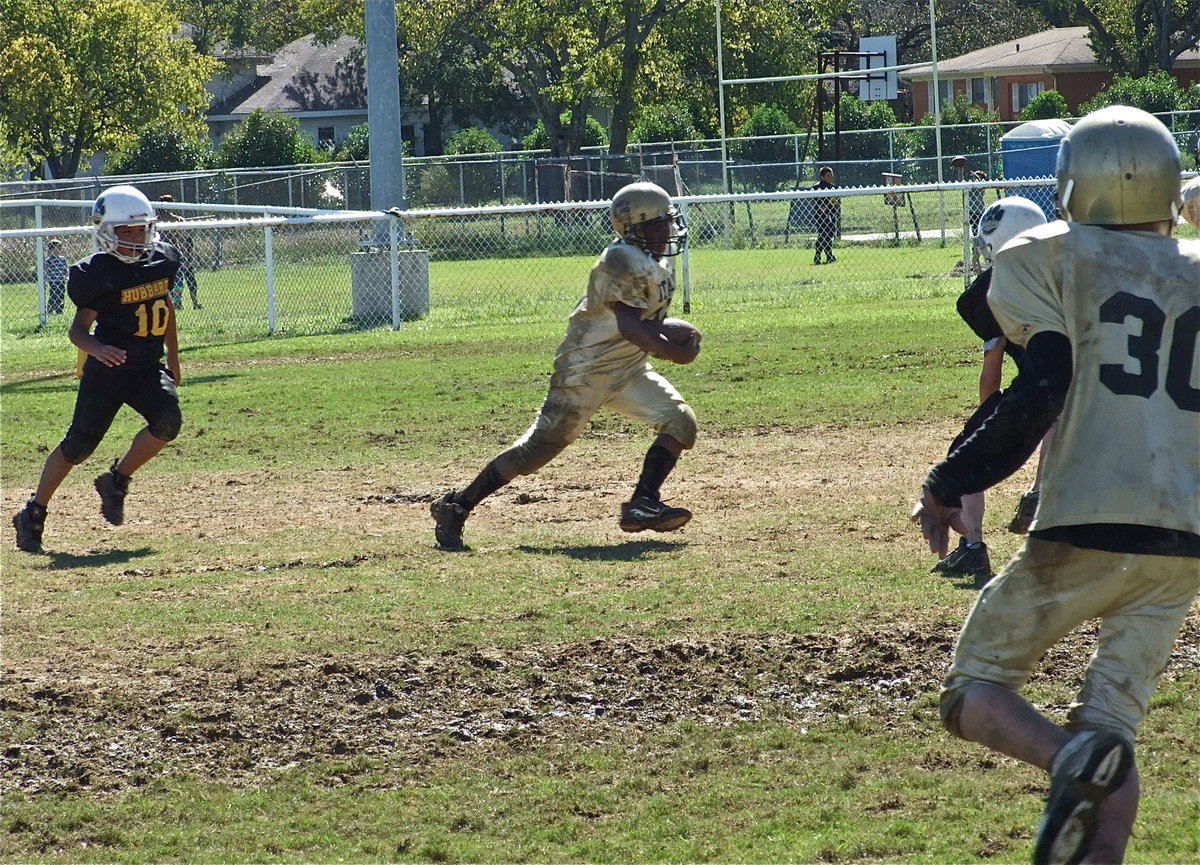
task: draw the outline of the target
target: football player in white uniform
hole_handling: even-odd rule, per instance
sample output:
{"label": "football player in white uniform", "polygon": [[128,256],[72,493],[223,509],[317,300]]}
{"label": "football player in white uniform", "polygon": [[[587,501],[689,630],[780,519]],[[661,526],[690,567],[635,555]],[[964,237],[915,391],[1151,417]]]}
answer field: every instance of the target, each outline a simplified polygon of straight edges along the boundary
{"label": "football player in white uniform", "polygon": [[698,432],[694,412],[670,383],[646,362],[649,355],[681,364],[691,363],[701,350],[698,330],[681,341],[671,341],[662,326],[675,290],[673,271],[666,259],[681,252],[686,241],[686,227],[666,191],[653,183],[639,182],[624,186],[612,199],[609,218],[618,236],[606,247],[591,270],[587,291],[570,316],[567,332],[556,354],[549,391],[535,421],[521,438],[489,462],[464,490],[449,492],[431,505],[437,545],[446,550],[466,549],[461,537],[465,519],[479,502],[518,477],[538,471],[575,440],[598,409],[607,408],[651,426],[658,434],[646,455],[640,477],[630,500],[621,506],[620,526],[625,532],[677,530],[691,519],[690,511],[662,503],[659,490],[683,450],[693,447]]}
{"label": "football player in white uniform", "polygon": [[[946,553],[949,527],[962,532],[960,498],[996,483],[1022,464],[1057,417],[1054,445],[1048,450],[1039,508],[1025,542],[1008,566],[984,587],[964,625],[939,699],[943,723],[952,733],[1049,771],[1050,791],[1034,848],[1034,863],[1122,862],[1136,813],[1140,790],[1132,743],[1200,584],[1200,392],[1193,377],[1200,356],[1200,242],[1172,238],[1181,202],[1179,152],[1168,130],[1154,117],[1133,107],[1111,106],[1081,118],[1060,145],[1056,175],[1063,220],[1029,230],[997,254],[988,300],[1008,338],[1026,347],[1018,376],[980,429],[930,472],[912,516],[934,552]],[[1084,621],[1100,619],[1097,647],[1063,726],[1040,713],[1018,693],[1047,649]]]}
{"label": "football player in white uniform", "polygon": [[[950,443],[950,452],[969,437],[991,413],[1001,396],[1003,357],[1008,353],[1018,364],[1024,349],[1006,340],[986,301],[995,255],[1007,242],[1032,227],[1045,224],[1046,219],[1040,207],[1028,199],[1017,196],[1006,196],[985,209],[979,220],[974,247],[986,266],[957,301],[957,308],[964,319],[983,341],[983,362],[979,378],[979,406],[966,423],[962,432]],[[960,540],[958,547],[932,567],[931,572],[954,577],[972,575],[976,588],[981,588],[992,575],[989,552],[984,537],[985,494],[981,491],[963,496],[961,504],[966,532]],[[1036,509],[1038,478],[1030,492],[1022,496],[1022,505],[1032,496],[1029,521]]]}

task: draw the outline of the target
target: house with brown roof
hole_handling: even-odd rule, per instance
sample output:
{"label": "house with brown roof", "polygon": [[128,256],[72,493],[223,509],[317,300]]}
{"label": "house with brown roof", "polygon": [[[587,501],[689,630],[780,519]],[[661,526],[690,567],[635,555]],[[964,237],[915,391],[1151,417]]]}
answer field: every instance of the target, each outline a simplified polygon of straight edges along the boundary
{"label": "house with brown roof", "polygon": [[[342,36],[328,44],[320,44],[310,35],[289,43],[270,56],[244,55],[218,57],[226,63],[226,70],[207,85],[214,98],[207,116],[210,136],[215,142],[256,109],[286,114],[299,120],[301,129],[319,145],[340,145],[352,127],[368,122],[365,51],[361,41],[349,36]],[[424,155],[425,126],[428,122],[428,113],[421,104],[403,104],[401,126],[402,137],[409,141],[413,155]]]}
{"label": "house with brown roof", "polygon": [[[971,102],[998,112],[1001,120],[1012,121],[1037,94],[1054,89],[1063,96],[1072,112],[1077,113],[1080,105],[1093,97],[1112,81],[1113,75],[1098,62],[1089,40],[1087,27],[1066,27],[1046,30],[938,62],[938,105],[964,92]],[[900,72],[900,77],[911,82],[913,116],[918,119],[931,112],[934,101],[932,63]],[[1200,81],[1200,45],[1182,53],[1175,62],[1172,73],[1183,87]]]}

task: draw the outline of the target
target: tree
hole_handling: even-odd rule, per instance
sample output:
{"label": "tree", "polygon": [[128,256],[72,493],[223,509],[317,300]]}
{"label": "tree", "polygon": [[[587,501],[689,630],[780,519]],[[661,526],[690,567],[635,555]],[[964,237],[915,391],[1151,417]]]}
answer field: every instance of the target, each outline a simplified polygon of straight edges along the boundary
{"label": "tree", "polygon": [[108,175],[158,173],[194,170],[204,168],[211,154],[202,144],[169,121],[160,121],[141,130],[133,146],[123,151],[111,155],[104,165],[104,173]]}
{"label": "tree", "polygon": [[[1038,10],[1036,0],[938,0],[935,5],[935,20],[939,58],[956,56],[1045,29],[1048,24]],[[899,63],[928,62],[931,56],[930,31],[930,5],[928,0],[850,0],[845,8],[834,16],[828,47],[857,51],[860,37],[878,35],[896,35]]]}
{"label": "tree", "polygon": [[1100,63],[1115,74],[1124,74],[1136,78],[1154,71],[1171,72],[1175,61],[1183,52],[1195,46],[1200,38],[1200,0],[1025,0],[1027,4],[1038,5],[1043,4],[1047,18],[1055,25],[1083,24],[1089,27],[1091,45]]}
{"label": "tree", "polygon": [[100,151],[118,150],[137,138],[137,130],[161,121],[169,121],[198,138],[205,127],[203,115],[211,98],[203,86],[220,67],[217,61],[196,53],[191,41],[172,36],[177,24],[161,1],[149,0],[0,0],[0,17],[5,21],[5,38],[0,50],[0,110],[7,146],[21,156],[35,176],[41,176],[44,162],[53,177],[73,177],[84,157]]}
{"label": "tree", "polygon": [[301,0],[166,0],[176,19],[189,25],[192,39],[199,52],[212,55],[221,41],[234,50],[249,48],[273,50],[307,34],[307,24],[301,12]]}
{"label": "tree", "polygon": [[318,151],[311,138],[300,130],[299,120],[288,115],[256,109],[222,138],[217,155],[218,166],[226,168],[245,167],[266,167],[307,164],[317,161]]}

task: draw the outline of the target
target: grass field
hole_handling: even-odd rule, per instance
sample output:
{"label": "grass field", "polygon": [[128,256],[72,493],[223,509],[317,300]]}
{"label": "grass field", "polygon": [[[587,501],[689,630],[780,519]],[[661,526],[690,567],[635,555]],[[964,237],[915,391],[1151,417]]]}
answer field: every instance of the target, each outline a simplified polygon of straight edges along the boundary
{"label": "grass field", "polygon": [[[638,426],[605,414],[557,461],[486,500],[467,523],[467,554],[436,551],[427,507],[525,429],[540,402],[566,315],[528,320],[483,316],[464,324],[237,342],[183,343],[185,432],[135,479],[122,528],[101,521],[90,479],[122,451],[140,423],[124,412],[95,456],[69,477],[52,504],[43,557],[14,552],[9,525],[66,425],[74,398],[73,351],[61,333],[4,334],[0,390],[0,475],[3,510],[0,745],[5,766],[0,853],[3,862],[1027,862],[1046,784],[1041,773],[952,738],[939,725],[935,696],[957,629],[975,594],[969,582],[939,578],[907,516],[923,476],[974,406],[980,351],[952,309],[956,285],[918,256],[871,284],[827,268],[807,282],[773,277],[785,259],[766,252],[694,256],[692,320],[705,332],[704,353],[686,368],[657,364],[696,408],[702,437],[669,480],[664,495],[697,513],[679,534],[623,535],[615,523],[651,435]],[[1194,609],[1138,739],[1143,799],[1127,862],[1162,863],[1200,860],[1200,610]],[[1061,717],[1079,682],[1095,633],[1087,626],[1046,655],[1028,691],[1038,705]],[[1002,529],[1032,473],[1029,466],[990,492],[986,536],[998,567],[1020,542]],[[464,293],[504,274],[504,263],[477,264],[458,273]],[[846,273],[868,271],[849,254]]]}

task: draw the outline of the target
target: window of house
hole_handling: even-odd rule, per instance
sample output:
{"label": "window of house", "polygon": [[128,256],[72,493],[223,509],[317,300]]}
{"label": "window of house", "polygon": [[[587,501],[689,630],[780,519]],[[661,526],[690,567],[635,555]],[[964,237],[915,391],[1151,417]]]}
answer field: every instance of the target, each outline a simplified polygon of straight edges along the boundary
{"label": "window of house", "polygon": [[988,97],[987,79],[981,77],[969,79],[967,92],[969,101],[974,104],[987,105],[991,103]]}
{"label": "window of house", "polygon": [[333,149],[335,145],[335,127],[330,126],[318,127],[317,143],[319,148],[326,149]]}
{"label": "window of house", "polygon": [[1044,90],[1044,82],[1012,84],[1012,94],[1013,110],[1014,114],[1020,111],[1025,107],[1039,94]]}
{"label": "window of house", "polygon": [[937,96],[935,100],[934,93],[933,82],[929,82],[928,87],[930,106],[930,111],[943,106],[947,102],[953,102],[953,80],[941,79],[938,81]]}

